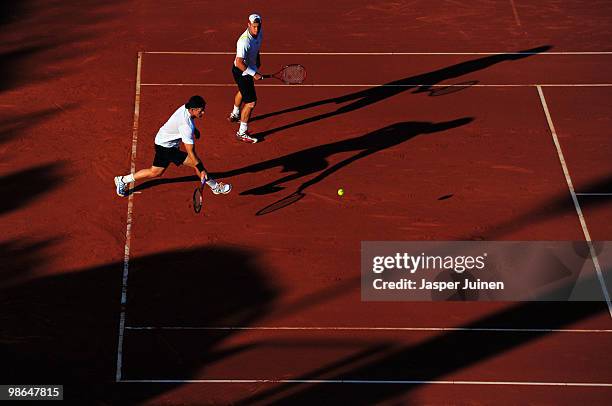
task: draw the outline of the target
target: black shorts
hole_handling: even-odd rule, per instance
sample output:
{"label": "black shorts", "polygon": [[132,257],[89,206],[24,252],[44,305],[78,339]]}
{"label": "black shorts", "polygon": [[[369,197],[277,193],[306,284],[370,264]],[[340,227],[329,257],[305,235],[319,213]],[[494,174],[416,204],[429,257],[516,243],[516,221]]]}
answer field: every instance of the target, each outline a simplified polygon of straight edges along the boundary
{"label": "black shorts", "polygon": [[178,166],[182,165],[188,155],[186,152],[182,151],[178,148],[169,148],[165,147],[155,144],[155,155],[153,163],[153,166],[167,168],[171,162]]}
{"label": "black shorts", "polygon": [[256,102],[257,98],[255,90],[254,81],[253,77],[249,75],[242,76],[242,71],[235,66],[232,66],[232,74],[242,96],[242,102],[247,103]]}

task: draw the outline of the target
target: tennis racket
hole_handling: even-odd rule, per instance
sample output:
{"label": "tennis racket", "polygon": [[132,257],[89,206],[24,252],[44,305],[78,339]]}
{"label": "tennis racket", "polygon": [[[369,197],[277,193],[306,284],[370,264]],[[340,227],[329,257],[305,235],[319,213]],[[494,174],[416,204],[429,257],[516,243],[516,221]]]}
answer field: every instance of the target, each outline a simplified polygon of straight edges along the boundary
{"label": "tennis racket", "polygon": [[287,65],[282,68],[277,72],[273,74],[267,75],[263,75],[263,78],[275,78],[287,84],[301,84],[306,78],[306,68],[299,64],[290,64],[292,65]]}
{"label": "tennis racket", "polygon": [[202,183],[200,186],[196,187],[193,193],[193,208],[196,214],[200,212],[202,208],[203,196],[202,190],[204,185]]}

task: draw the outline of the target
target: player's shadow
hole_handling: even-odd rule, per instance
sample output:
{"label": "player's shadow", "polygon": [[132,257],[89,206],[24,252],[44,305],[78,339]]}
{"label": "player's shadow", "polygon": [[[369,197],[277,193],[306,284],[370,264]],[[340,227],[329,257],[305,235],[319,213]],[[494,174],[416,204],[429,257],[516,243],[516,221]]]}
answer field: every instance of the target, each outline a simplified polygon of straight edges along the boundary
{"label": "player's shadow", "polygon": [[[283,172],[292,172],[292,173],[264,185],[240,193],[243,195],[253,194],[262,195],[277,192],[285,188],[280,185],[318,172],[319,174],[301,185],[297,190],[301,192],[348,165],[354,162],[385,149],[395,146],[420,135],[441,132],[465,125],[473,121],[471,117],[466,117],[440,123],[424,122],[403,122],[394,124],[358,137],[321,145],[241,168],[215,174],[215,177],[227,178],[247,173],[261,172],[276,167],[281,167]],[[348,152],[355,152],[355,154],[335,164],[330,167],[330,159],[333,155]]]}
{"label": "player's shadow", "polygon": [[[411,393],[424,386],[415,381],[427,382],[443,380],[473,366],[493,358],[499,357],[541,340],[552,334],[558,329],[570,328],[576,323],[600,314],[607,315],[608,309],[605,302],[524,302],[485,316],[468,324],[461,325],[459,330],[446,332],[411,345],[402,346],[394,345],[386,351],[380,351],[372,357],[363,357],[351,360],[352,365],[346,363],[334,368],[334,357],[328,362],[332,367],[299,376],[292,376],[288,378],[296,381],[321,379],[338,382],[367,381],[371,383],[362,385],[315,383],[310,385],[285,383],[242,399],[238,404],[269,404],[290,405],[315,404],[323,399],[330,404],[368,405],[377,404],[412,404]],[[431,303],[427,311],[436,317],[448,313],[448,304]],[[503,372],[482,378],[482,381],[509,380]],[[477,331],[477,329],[518,329],[533,329],[529,331]],[[587,285],[598,284],[597,277],[582,281]],[[604,272],[609,279],[612,268]],[[560,286],[561,291],[569,290],[567,286]],[[524,350],[524,356],[534,355]],[[394,383],[374,383],[393,380]]]}
{"label": "player's shadow", "polygon": [[195,175],[189,175],[185,176],[171,178],[162,178],[150,180],[136,185],[128,191],[128,195],[133,193],[137,193],[152,187],[154,187],[165,184],[177,183],[190,182],[198,182],[201,180]]}
{"label": "player's shadow", "polygon": [[[214,361],[248,349],[250,345],[221,345],[234,332],[229,330],[212,331],[155,329],[159,327],[188,327],[249,326],[268,313],[279,293],[278,289],[262,272],[257,254],[243,249],[221,246],[204,246],[191,249],[168,251],[131,259],[127,289],[126,326],[122,350],[122,379],[192,379]],[[0,306],[2,310],[0,336],[1,381],[13,383],[52,382],[66,385],[66,398],[74,404],[139,404],[181,384],[139,385],[115,384],[117,366],[119,317],[122,311],[121,302],[123,260],[85,269],[71,270],[17,284],[0,286]],[[24,252],[20,248],[30,248],[38,255],[45,246],[17,245],[0,245],[7,255]],[[27,260],[6,263],[14,268],[8,272],[16,273],[23,265],[30,269],[46,265]],[[150,327],[144,330],[136,330],[137,327]]]}
{"label": "player's shadow", "polygon": [[322,100],[301,105],[282,110],[253,117],[251,121],[256,121],[282,114],[313,108],[328,104],[336,104],[349,103],[342,106],[333,111],[314,116],[254,134],[258,139],[263,140],[271,134],[357,110],[410,90],[414,93],[431,92],[433,88],[425,85],[435,85],[449,79],[458,78],[464,75],[482,70],[499,63],[507,61],[515,61],[550,50],[552,46],[546,45],[513,53],[499,54],[484,57],[456,64],[434,71],[397,80],[367,89],[341,96]]}
{"label": "player's shadow", "polygon": [[[294,172],[263,186],[241,192],[240,195],[262,195],[277,192],[285,188],[279,185],[321,171],[319,175],[301,185],[297,190],[300,192],[353,162],[385,149],[399,144],[419,135],[444,131],[470,123],[474,118],[465,117],[460,119],[439,123],[421,122],[404,122],[395,124],[358,137],[317,146],[269,160],[244,167],[222,172],[210,172],[211,177],[224,179],[248,173],[255,173],[281,166],[283,172]],[[195,175],[179,177],[155,179],[136,185],[129,193],[139,192],[163,184],[199,181]],[[329,167],[329,158],[335,154],[355,151],[355,155]]]}

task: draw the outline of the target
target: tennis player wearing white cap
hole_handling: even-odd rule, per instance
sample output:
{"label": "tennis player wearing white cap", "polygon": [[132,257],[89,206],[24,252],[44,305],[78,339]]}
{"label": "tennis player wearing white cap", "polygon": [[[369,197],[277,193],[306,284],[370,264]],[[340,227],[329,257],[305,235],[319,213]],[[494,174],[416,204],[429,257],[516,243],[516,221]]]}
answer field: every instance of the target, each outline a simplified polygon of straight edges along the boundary
{"label": "tennis player wearing white cap", "polygon": [[235,81],[238,87],[238,91],[235,96],[233,110],[227,119],[231,122],[236,122],[240,121],[240,126],[236,136],[239,140],[249,143],[256,143],[257,139],[249,135],[248,128],[248,124],[252,111],[256,104],[257,98],[254,84],[254,80],[261,80],[263,77],[258,71],[261,64],[259,51],[262,43],[262,20],[260,15],[256,14],[251,14],[248,19],[248,24],[247,28],[237,40],[237,45],[236,56],[232,68],[232,73]]}

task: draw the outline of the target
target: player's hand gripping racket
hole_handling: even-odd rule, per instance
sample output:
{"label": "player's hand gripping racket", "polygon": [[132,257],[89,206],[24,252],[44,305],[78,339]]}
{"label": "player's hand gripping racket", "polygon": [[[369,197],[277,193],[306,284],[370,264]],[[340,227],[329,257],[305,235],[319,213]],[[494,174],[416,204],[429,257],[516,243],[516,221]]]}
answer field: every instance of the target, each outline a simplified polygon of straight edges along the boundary
{"label": "player's hand gripping racket", "polygon": [[275,78],[287,84],[301,84],[306,78],[306,71],[305,67],[299,64],[290,64],[292,65],[287,65],[282,68],[277,72],[273,74],[267,75],[262,75],[263,78]]}
{"label": "player's hand gripping racket", "polygon": [[193,193],[193,208],[196,214],[200,212],[202,208],[203,198],[203,191],[204,183],[202,183],[197,187],[196,187]]}

